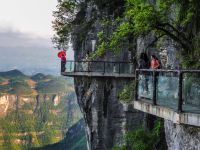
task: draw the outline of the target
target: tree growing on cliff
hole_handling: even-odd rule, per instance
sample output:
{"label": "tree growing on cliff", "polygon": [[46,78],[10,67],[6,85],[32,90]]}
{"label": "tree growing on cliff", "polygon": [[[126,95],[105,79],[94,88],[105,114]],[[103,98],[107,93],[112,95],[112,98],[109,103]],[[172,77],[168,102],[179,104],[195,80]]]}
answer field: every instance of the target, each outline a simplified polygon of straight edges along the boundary
{"label": "tree growing on cliff", "polygon": [[52,40],[56,47],[60,49],[62,48],[66,48],[68,43],[71,39],[72,37],[71,35],[73,34],[78,37],[77,39],[81,41],[83,41],[91,29],[91,27],[94,23],[96,19],[107,17],[105,14],[99,15],[95,12],[97,10],[92,9],[93,15],[89,20],[85,17],[85,14],[87,10],[87,8],[91,7],[91,4],[95,6],[94,8],[99,10],[97,11],[101,12],[101,11],[106,8],[107,13],[113,14],[111,13],[113,13],[117,15],[122,14],[121,11],[123,8],[124,0],[89,0],[85,1],[81,0],[58,0],[57,10],[53,13],[54,18],[55,18],[53,22],[53,28],[56,32]]}
{"label": "tree growing on cliff", "polygon": [[126,6],[126,10],[120,24],[116,30],[107,39],[102,35],[103,31],[100,35],[100,39],[101,43],[98,49],[97,54],[101,55],[105,49],[114,49],[116,52],[116,47],[120,45],[123,39],[126,39],[130,34],[137,38],[143,36],[150,34],[155,34],[155,40],[150,44],[152,45],[158,41],[162,37],[166,36],[174,40],[179,46],[181,48],[180,53],[182,57],[182,62],[186,68],[187,67],[192,64],[195,68],[200,68],[200,62],[199,58],[200,54],[200,47],[199,43],[200,37],[200,1],[196,0],[126,0],[127,4]]}
{"label": "tree growing on cliff", "polygon": [[76,14],[78,10],[77,5],[79,2],[75,0],[58,0],[57,11],[55,11],[54,10],[53,15],[55,19],[53,22],[53,28],[56,33],[54,36],[52,40],[55,45],[58,49],[65,48],[67,47],[68,43],[70,40],[70,33],[72,32],[72,28],[73,22],[75,18]]}

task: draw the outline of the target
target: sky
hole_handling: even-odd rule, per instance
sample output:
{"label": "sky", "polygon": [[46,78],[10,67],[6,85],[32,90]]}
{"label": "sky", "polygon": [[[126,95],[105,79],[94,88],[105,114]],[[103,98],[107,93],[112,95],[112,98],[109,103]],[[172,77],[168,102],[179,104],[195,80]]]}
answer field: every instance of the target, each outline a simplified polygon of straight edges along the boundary
{"label": "sky", "polygon": [[28,33],[44,37],[49,37],[49,38],[53,35],[53,31],[51,27],[51,23],[53,20],[52,11],[56,10],[57,0],[0,0],[0,27],[3,29],[11,28],[10,29]]}
{"label": "sky", "polygon": [[[51,39],[54,33],[52,26],[53,17],[52,13],[56,10],[57,0],[0,0],[0,62],[0,71],[5,71],[13,69],[18,69],[24,71],[29,74],[43,71],[45,71],[41,73],[58,73],[60,68],[60,61],[56,56],[58,52],[53,46]],[[68,59],[73,59],[73,51],[70,49],[67,55]]]}

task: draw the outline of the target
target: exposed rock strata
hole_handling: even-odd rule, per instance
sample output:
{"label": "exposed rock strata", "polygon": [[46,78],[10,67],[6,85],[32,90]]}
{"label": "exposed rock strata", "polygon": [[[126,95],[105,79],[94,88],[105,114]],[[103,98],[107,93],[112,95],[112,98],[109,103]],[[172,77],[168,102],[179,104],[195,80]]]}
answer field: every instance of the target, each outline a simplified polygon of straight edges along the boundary
{"label": "exposed rock strata", "polygon": [[187,126],[183,125],[174,124],[170,121],[165,120],[165,131],[168,148],[168,150],[200,150],[200,128],[191,126]]}
{"label": "exposed rock strata", "polygon": [[59,104],[60,102],[61,97],[58,95],[46,96],[48,95],[38,95],[35,97],[27,97],[12,95],[2,95],[0,98],[0,116],[4,116],[9,112],[7,111],[16,110],[16,111],[20,108],[25,104],[27,103],[31,103],[33,107],[34,105],[35,110],[37,110],[39,106],[40,108],[40,103],[44,102],[46,100],[52,100],[55,106]]}

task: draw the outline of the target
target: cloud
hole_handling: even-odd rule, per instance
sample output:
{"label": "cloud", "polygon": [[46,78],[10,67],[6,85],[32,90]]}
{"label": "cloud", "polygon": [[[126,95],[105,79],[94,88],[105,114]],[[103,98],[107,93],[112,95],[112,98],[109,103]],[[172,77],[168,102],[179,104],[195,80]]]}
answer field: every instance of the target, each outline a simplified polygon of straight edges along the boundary
{"label": "cloud", "polygon": [[0,47],[52,47],[51,39],[47,37],[47,38],[37,36],[33,34],[25,33],[19,32],[21,31],[14,30],[11,28],[0,28]]}

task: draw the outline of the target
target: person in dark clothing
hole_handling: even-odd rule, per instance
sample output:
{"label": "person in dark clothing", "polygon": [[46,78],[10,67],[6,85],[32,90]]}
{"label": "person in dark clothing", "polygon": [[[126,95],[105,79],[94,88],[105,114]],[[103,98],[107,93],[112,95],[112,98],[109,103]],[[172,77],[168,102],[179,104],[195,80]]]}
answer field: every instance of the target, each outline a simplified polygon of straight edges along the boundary
{"label": "person in dark clothing", "polygon": [[[138,68],[141,69],[149,69],[150,65],[148,57],[146,53],[141,53],[140,56],[138,63]],[[144,77],[143,75],[144,79],[143,89],[148,93],[149,89],[148,88],[148,74],[144,72]]]}
{"label": "person in dark clothing", "polygon": [[61,60],[61,72],[65,72],[66,66],[65,68],[66,62],[66,56],[63,54],[62,53]]}
{"label": "person in dark clothing", "polygon": [[146,53],[141,53],[140,56],[138,64],[138,68],[141,69],[149,69],[149,61],[148,57]]}

